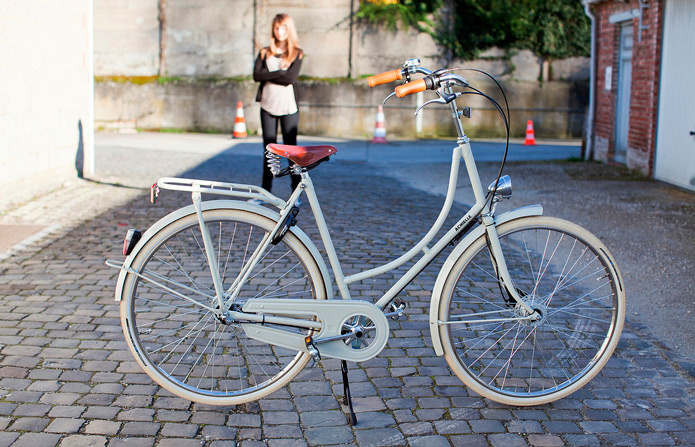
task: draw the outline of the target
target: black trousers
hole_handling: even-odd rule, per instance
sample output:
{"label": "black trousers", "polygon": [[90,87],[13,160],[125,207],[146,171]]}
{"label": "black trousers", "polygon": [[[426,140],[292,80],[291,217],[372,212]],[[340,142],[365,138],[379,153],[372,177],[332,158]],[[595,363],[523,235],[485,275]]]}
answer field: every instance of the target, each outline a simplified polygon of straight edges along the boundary
{"label": "black trousers", "polygon": [[[283,144],[292,145],[297,145],[297,140],[299,117],[299,112],[289,115],[275,116],[261,108],[260,114],[263,137],[263,146],[264,150],[262,187],[271,192],[273,176],[267,165],[266,152],[265,148],[271,143],[277,143],[277,126],[279,121],[283,138]],[[294,190],[301,180],[301,176],[291,175],[292,190]]]}

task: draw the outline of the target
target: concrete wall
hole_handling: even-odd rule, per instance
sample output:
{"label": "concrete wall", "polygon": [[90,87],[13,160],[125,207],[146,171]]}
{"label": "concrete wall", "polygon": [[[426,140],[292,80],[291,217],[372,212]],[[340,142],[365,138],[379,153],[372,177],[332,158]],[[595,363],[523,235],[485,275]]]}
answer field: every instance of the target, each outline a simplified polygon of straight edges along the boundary
{"label": "concrete wall", "polygon": [[[271,21],[275,14],[285,12],[293,17],[297,26],[300,43],[306,55],[301,73],[309,77],[330,78],[351,76],[355,78],[399,67],[407,58],[420,57],[425,66],[438,67],[445,63],[443,50],[435,44],[431,36],[410,30],[390,31],[353,20],[359,2],[352,0],[126,0],[95,0],[95,75],[100,76],[157,76],[235,77],[251,75],[255,57],[259,49],[269,44]],[[477,61],[452,61],[450,66],[471,66],[490,70],[495,76],[526,81],[535,81],[545,74],[545,80],[588,80],[588,58],[575,58],[547,63],[544,71],[540,59],[528,51],[514,51],[509,54],[498,50],[490,50]]]}
{"label": "concrete wall", "polygon": [[[170,128],[231,133],[234,124],[237,100],[243,101],[247,128],[252,134],[260,128],[258,104],[254,102],[257,85],[251,81],[220,80],[214,81],[189,79],[163,83],[151,82],[140,84],[109,81],[97,83],[95,97],[96,125],[103,128],[124,127],[151,129]],[[315,81],[301,81],[302,100],[300,104],[300,132],[304,134],[366,138],[371,138],[375,127],[376,108],[392,90],[388,85],[370,89],[364,81]],[[527,119],[534,120],[536,136],[542,138],[581,138],[587,96],[587,83],[512,81],[502,81],[512,108],[512,131],[514,136],[524,137]],[[455,136],[448,110],[440,106],[424,109],[422,121],[422,132],[416,133],[414,114],[417,99],[415,95],[403,99],[391,98],[385,108],[386,127],[389,137]],[[466,96],[458,100],[460,105],[472,106],[472,117],[464,123],[471,136],[503,136],[504,128],[499,116],[489,103],[478,97]],[[491,82],[470,78],[471,83],[501,101],[495,87]],[[424,95],[425,100],[434,98],[433,93],[429,92]]]}
{"label": "concrete wall", "polygon": [[159,74],[160,55],[159,14],[157,0],[124,0],[116,1],[94,0],[94,68],[95,74],[109,73],[133,76],[153,76]]}
{"label": "concrete wall", "polygon": [[0,76],[0,185],[0,208],[4,208],[61,185],[67,180],[76,176],[76,160],[92,146],[93,118],[90,108],[92,87],[90,35],[91,29],[90,0],[67,0],[59,2],[47,2],[40,0],[3,0],[0,4]]}
{"label": "concrete wall", "polygon": [[[253,83],[231,78],[250,78],[258,49],[269,44],[271,21],[275,14],[285,12],[292,15],[298,28],[300,43],[305,52],[301,74],[306,78],[302,83],[302,133],[362,136],[373,133],[376,107],[388,93],[386,87],[371,92],[360,77],[399,67],[408,58],[419,57],[425,67],[438,68],[445,64],[444,53],[427,34],[401,30],[394,32],[353,20],[359,2],[347,0],[134,0],[95,0],[95,39],[96,75],[101,77],[96,89],[96,123],[103,127],[175,128],[193,130],[231,131],[239,98],[246,106],[247,125],[253,132],[258,126],[258,107],[253,101],[256,87]],[[519,110],[517,136],[523,136],[527,119],[537,119],[537,134],[552,137],[580,137],[589,74],[588,57],[544,63],[530,51],[503,51],[492,48],[475,61],[450,60],[451,67],[472,67],[482,69],[507,82],[512,108]],[[387,107],[388,130],[393,136],[415,136],[411,104],[394,100]],[[474,133],[491,137],[500,133],[499,122],[488,104],[475,112],[471,124]],[[453,131],[446,116],[428,112],[423,119],[423,135],[445,135]],[[147,83],[130,85],[114,82],[115,77],[160,76],[168,79],[161,85]],[[346,82],[347,76],[358,81]]]}

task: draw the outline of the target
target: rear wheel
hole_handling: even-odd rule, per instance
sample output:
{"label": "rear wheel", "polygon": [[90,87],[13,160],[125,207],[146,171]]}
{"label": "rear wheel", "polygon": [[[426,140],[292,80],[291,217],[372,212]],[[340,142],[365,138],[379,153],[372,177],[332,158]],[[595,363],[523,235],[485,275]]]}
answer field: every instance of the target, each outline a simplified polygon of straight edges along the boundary
{"label": "rear wheel", "polygon": [[443,290],[439,318],[441,335],[447,361],[459,378],[474,391],[493,400],[510,405],[537,405],[562,398],[584,386],[606,363],[618,343],[625,315],[625,296],[620,275],[606,247],[588,231],[567,221],[545,217],[529,217],[508,222],[497,227],[500,242],[508,269],[515,286],[523,299],[538,315],[536,320],[525,319],[527,314],[522,307],[513,303],[498,282],[493,258],[484,234],[464,251],[450,271]]}
{"label": "rear wheel", "polygon": [[[155,234],[138,253],[131,268],[143,277],[130,273],[125,279],[121,307],[121,320],[127,344],[140,365],[153,380],[176,395],[193,401],[216,405],[234,405],[258,399],[282,387],[302,369],[310,358],[308,354],[266,344],[247,337],[240,324],[220,322],[213,311],[217,305],[214,288],[199,224],[195,213],[174,221]],[[269,245],[252,271],[235,302],[235,310],[240,309],[246,301],[270,298],[299,299],[326,299],[326,291],[321,271],[308,248],[289,231],[278,245]],[[228,291],[251,256],[269,235],[276,222],[248,211],[217,209],[203,211],[203,218],[209,230],[215,249],[223,290]]]}

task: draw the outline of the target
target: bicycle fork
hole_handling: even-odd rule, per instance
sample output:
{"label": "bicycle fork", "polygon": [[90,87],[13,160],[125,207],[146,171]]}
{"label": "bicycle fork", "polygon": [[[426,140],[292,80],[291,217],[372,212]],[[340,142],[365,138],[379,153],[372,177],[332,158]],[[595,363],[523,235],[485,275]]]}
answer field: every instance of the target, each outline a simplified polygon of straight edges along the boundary
{"label": "bicycle fork", "polygon": [[504,254],[502,250],[497,231],[492,215],[486,214],[481,217],[482,223],[485,227],[485,231],[487,236],[488,246],[492,256],[492,263],[497,275],[499,283],[507,292],[516,303],[516,305],[521,307],[526,315],[531,316],[536,312],[528,305],[519,294],[519,290],[514,284],[508,270]]}

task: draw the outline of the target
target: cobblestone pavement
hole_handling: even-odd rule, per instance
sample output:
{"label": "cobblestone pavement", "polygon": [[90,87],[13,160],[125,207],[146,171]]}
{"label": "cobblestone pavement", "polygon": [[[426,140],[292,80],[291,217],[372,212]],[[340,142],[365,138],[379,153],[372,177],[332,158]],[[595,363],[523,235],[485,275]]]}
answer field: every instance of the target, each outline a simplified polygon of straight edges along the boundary
{"label": "cobblestone pavement", "polygon": [[[351,367],[350,377],[359,424],[349,427],[341,402],[343,393],[338,360],[325,360],[303,371],[289,386],[255,403],[232,407],[211,407],[182,400],[159,388],[140,370],[125,345],[113,294],[117,271],[104,266],[104,259],[120,259],[122,238],[127,228],[146,228],[164,214],[191,201],[188,195],[165,191],[156,208],[149,204],[146,191],[99,184],[73,190],[86,209],[100,209],[94,217],[52,233],[0,261],[0,446],[231,446],[399,445],[428,446],[695,445],[695,414],[692,379],[672,361],[669,351],[641,327],[629,321],[615,355],[590,384],[569,397],[550,404],[528,408],[504,406],[470,393],[433,352],[426,318],[431,291],[439,267],[434,263],[400,295],[408,302],[406,318],[391,323],[391,337],[385,350],[376,358]],[[363,162],[334,161],[318,168],[312,176],[346,271],[368,268],[396,257],[418,240],[435,217],[443,199],[383,177],[382,172]],[[126,152],[119,166],[103,172],[103,180],[141,187],[161,175],[174,175],[193,165],[183,176],[253,183],[260,177],[260,158],[223,153],[207,160],[201,154],[179,153],[162,154]],[[356,298],[374,300],[398,272],[355,284]],[[308,209],[299,214],[299,225],[317,241]],[[279,180],[274,191],[281,196],[289,194],[288,179]]]}

